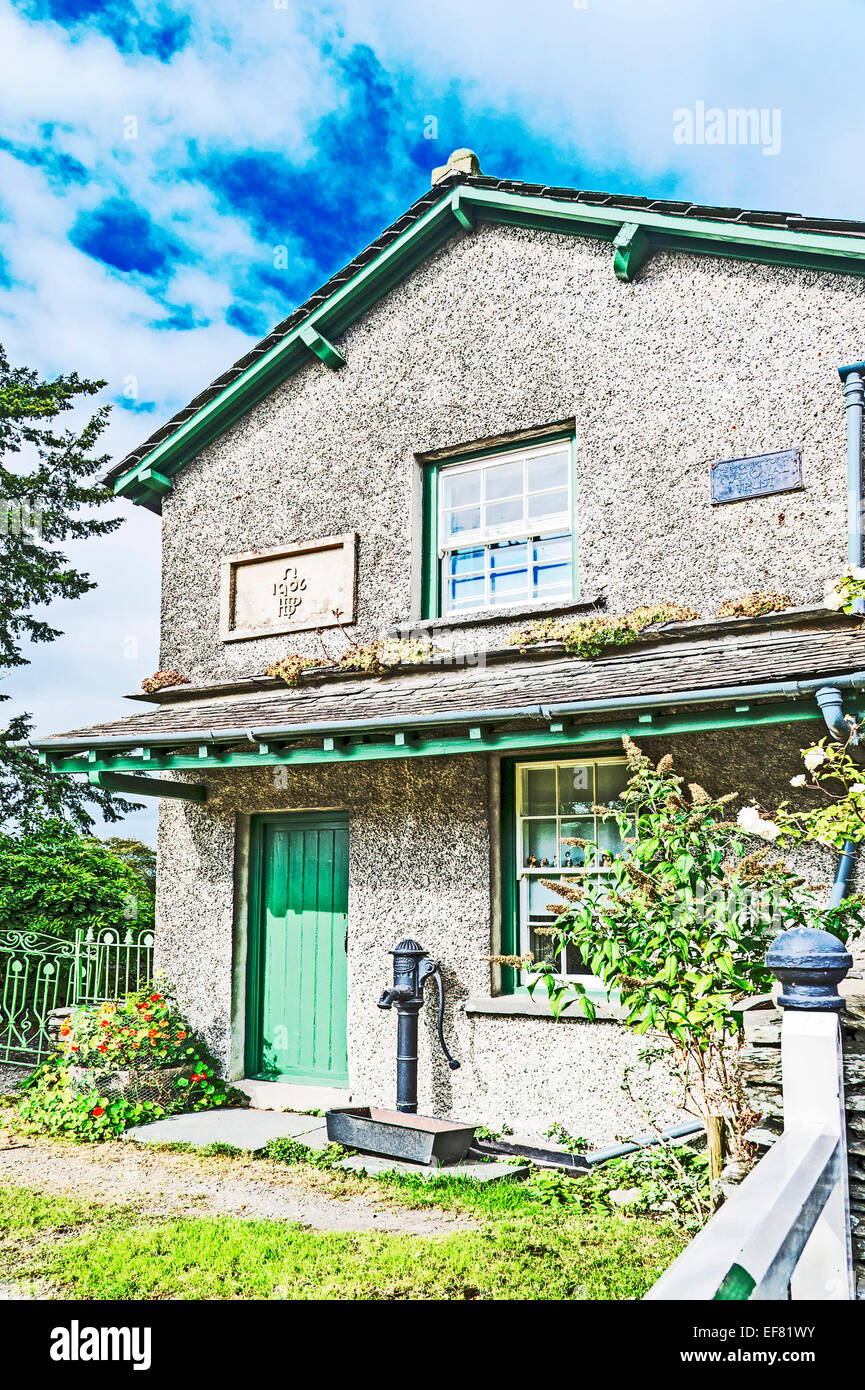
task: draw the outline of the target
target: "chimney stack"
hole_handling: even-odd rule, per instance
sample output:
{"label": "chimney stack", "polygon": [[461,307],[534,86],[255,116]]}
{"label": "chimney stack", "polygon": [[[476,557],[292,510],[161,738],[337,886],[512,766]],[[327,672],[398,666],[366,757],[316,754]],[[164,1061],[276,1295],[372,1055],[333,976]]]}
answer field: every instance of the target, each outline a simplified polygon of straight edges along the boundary
{"label": "chimney stack", "polygon": [[468,148],[460,148],[451,153],[446,165],[433,168],[431,182],[433,186],[439,183],[452,174],[459,173],[470,175],[478,175],[482,173],[476,153]]}

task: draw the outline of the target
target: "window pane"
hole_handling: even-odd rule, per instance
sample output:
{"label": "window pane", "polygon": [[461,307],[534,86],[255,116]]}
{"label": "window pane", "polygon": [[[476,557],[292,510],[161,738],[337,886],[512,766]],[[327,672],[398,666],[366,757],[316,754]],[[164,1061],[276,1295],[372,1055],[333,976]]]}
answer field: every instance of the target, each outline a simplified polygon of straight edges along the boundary
{"label": "window pane", "polygon": [[480,503],[481,495],[481,480],[480,469],[471,472],[455,473],[445,470],[442,474],[442,505],[444,509],[459,508]]}
{"label": "window pane", "polygon": [[546,867],[554,867],[558,849],[557,836],[557,823],[554,817],[549,819],[531,819],[523,822],[523,867],[529,868]]}
{"label": "window pane", "polygon": [[527,597],[527,574],[525,570],[519,570],[502,573],[495,572],[491,575],[490,594],[491,602],[501,604],[514,603]]}
{"label": "window pane", "polygon": [[568,513],[568,494],[566,490],[552,492],[530,495],[528,499],[528,517],[533,518],[538,518]]}
{"label": "window pane", "polygon": [[528,544],[524,541],[515,541],[513,542],[505,542],[489,547],[490,559],[490,567],[492,571],[519,569],[526,569],[528,554]]}
{"label": "window pane", "polygon": [[487,501],[522,496],[523,488],[523,460],[487,467],[485,483]]}
{"label": "window pane", "polygon": [[[596,851],[594,847],[595,835],[595,827],[593,818],[574,820],[561,820],[561,854],[563,867],[593,867],[596,859]],[[565,844],[566,840],[574,837],[590,841],[589,847]],[[566,862],[570,857],[571,865]]]}
{"label": "window pane", "polygon": [[572,765],[563,765],[559,767],[558,781],[559,815],[589,815],[595,801],[594,768],[592,763],[576,763]]}
{"label": "window pane", "polygon": [[452,576],[483,575],[485,548],[479,547],[464,549],[451,552],[449,558],[449,571]]}
{"label": "window pane", "polygon": [[494,502],[485,506],[484,511],[485,515],[484,524],[487,529],[492,529],[522,521],[524,514],[522,496],[510,500]]}
{"label": "window pane", "polygon": [[622,792],[628,779],[628,769],[625,763],[608,764],[600,763],[597,767],[597,792],[596,799],[598,803],[606,805],[620,802]]}
{"label": "window pane", "polygon": [[616,857],[621,855],[623,847],[621,838],[616,820],[612,818],[608,820],[598,820],[597,838],[599,849],[599,861],[602,867]]}
{"label": "window pane", "polygon": [[558,971],[561,967],[559,963],[560,941],[558,937],[552,937],[544,933],[538,934],[530,923],[528,949],[537,963],[542,962],[552,964]]}
{"label": "window pane", "polygon": [[556,813],[556,770],[554,765],[542,768],[522,768],[521,807],[523,815],[548,815]]}
{"label": "window pane", "polygon": [[446,514],[445,525],[445,534],[449,537],[467,532],[479,530],[480,524],[480,507],[457,510]]}
{"label": "window pane", "polygon": [[560,594],[568,594],[572,591],[571,564],[548,566],[534,566],[532,573],[532,597],[539,598],[550,598]]}
{"label": "window pane", "polygon": [[568,975],[590,975],[591,972],[577,948],[571,944],[568,944],[565,949],[565,973]]}
{"label": "window pane", "polygon": [[527,460],[527,487],[530,492],[548,490],[554,488],[566,488],[568,484],[569,460],[567,453],[550,454]]}
{"label": "window pane", "polygon": [[563,534],[536,539],[533,544],[534,558],[539,564],[547,564],[555,561],[570,560],[571,552],[571,534]]}
{"label": "window pane", "polygon": [[459,579],[451,581],[449,585],[449,601],[448,606],[449,610],[481,606],[484,601],[484,580],[482,576],[479,578]]}

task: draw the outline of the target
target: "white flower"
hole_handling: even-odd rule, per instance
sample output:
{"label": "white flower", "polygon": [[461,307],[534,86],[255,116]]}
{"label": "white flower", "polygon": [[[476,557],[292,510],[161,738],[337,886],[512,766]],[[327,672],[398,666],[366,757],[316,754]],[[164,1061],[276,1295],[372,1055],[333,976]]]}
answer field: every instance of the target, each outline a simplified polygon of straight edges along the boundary
{"label": "white flower", "polygon": [[865,793],[865,784],[861,783],[855,783],[850,788],[851,793],[855,793],[860,794]]}
{"label": "white flower", "polygon": [[781,829],[773,822],[760,816],[759,812],[756,807],[750,806],[741,808],[737,817],[737,824],[748,833],[769,841],[775,841],[781,833]]}
{"label": "white flower", "polygon": [[852,566],[849,567],[847,572],[854,580],[861,581],[865,580],[865,568]]}
{"label": "white flower", "polygon": [[807,769],[812,772],[822,765],[827,759],[827,755],[824,749],[818,746],[807,749],[803,754],[803,761]]}
{"label": "white flower", "polygon": [[801,787],[806,785],[807,779],[805,774],[799,774],[790,779],[790,785],[793,787]]}
{"label": "white flower", "polygon": [[843,597],[840,591],[838,580],[827,580],[825,583],[823,597],[823,603],[826,608],[836,610],[840,609],[844,601]]}

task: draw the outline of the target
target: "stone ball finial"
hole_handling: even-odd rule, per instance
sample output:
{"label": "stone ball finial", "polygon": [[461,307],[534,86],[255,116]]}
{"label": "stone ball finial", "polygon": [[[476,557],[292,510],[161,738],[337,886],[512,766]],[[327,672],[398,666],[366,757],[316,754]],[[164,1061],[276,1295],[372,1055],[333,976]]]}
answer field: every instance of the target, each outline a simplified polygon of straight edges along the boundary
{"label": "stone ball finial", "polygon": [[793,928],[779,934],[766,954],[766,965],[784,986],[778,1000],[782,1008],[823,1012],[840,1010],[844,1002],[836,988],[852,966],[852,957],[840,940],[828,932],[809,928]]}
{"label": "stone ball finial", "polygon": [[461,148],[452,152],[448,159],[447,164],[433,169],[431,183],[435,185],[453,173],[463,173],[469,175],[481,175],[481,170],[477,154],[469,148]]}

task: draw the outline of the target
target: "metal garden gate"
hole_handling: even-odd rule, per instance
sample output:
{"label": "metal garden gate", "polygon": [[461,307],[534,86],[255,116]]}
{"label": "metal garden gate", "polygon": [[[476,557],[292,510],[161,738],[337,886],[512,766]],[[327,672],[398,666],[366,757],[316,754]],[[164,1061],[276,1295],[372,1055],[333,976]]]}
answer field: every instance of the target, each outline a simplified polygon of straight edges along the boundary
{"label": "metal garden gate", "polygon": [[0,931],[0,1063],[38,1066],[54,1047],[48,1032],[48,1016],[53,1009],[117,998],[146,982],[152,976],[154,939],[153,930],[77,929],[72,941],[41,933],[12,930]]}

